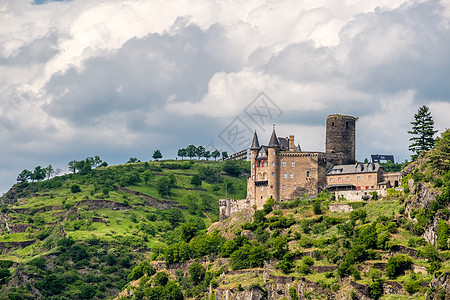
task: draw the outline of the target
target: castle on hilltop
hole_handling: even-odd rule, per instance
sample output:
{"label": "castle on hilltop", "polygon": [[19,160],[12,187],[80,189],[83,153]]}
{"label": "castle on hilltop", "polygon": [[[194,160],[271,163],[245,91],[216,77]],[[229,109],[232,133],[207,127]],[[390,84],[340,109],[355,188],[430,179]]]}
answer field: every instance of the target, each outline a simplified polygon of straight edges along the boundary
{"label": "castle on hilltop", "polygon": [[355,164],[355,117],[335,114],[328,116],[326,124],[326,152],[310,151],[302,151],[301,147],[295,145],[293,134],[285,138],[277,136],[274,128],[267,146],[260,146],[257,134],[255,131],[251,148],[251,172],[247,184],[247,200],[261,209],[267,198],[271,197],[278,201],[290,200],[307,194],[313,197],[327,186],[326,174],[334,165]]}
{"label": "castle on hilltop", "polygon": [[274,127],[268,145],[260,145],[258,137],[255,131],[250,151],[251,170],[250,175],[247,179],[247,198],[242,200],[220,199],[220,216],[221,220],[244,208],[255,207],[260,210],[270,196],[277,201],[286,201],[305,196],[314,197],[321,191],[325,189],[335,192],[347,193],[351,197],[361,199],[373,190],[384,189],[393,186],[389,180],[395,181],[397,187],[399,176],[385,180],[383,168],[377,163],[369,163],[363,164],[355,162],[355,148],[356,142],[355,135],[357,118],[345,115],[335,114],[328,116],[326,120],[326,131],[325,152],[313,151],[303,151],[299,145],[295,145],[293,135],[286,137],[277,137]]}

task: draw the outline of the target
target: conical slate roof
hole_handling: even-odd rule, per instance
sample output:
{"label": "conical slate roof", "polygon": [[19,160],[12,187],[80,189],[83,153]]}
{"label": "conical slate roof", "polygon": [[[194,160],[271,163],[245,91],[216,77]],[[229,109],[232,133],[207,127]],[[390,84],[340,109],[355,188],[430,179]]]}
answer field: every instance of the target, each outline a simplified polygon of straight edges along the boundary
{"label": "conical slate roof", "polygon": [[260,148],[260,146],[256,132],[256,129],[255,131],[251,147],[250,149],[252,150],[256,150]]}
{"label": "conical slate roof", "polygon": [[273,131],[269,142],[268,147],[279,147],[279,144],[278,139],[275,132],[275,128],[273,128]]}

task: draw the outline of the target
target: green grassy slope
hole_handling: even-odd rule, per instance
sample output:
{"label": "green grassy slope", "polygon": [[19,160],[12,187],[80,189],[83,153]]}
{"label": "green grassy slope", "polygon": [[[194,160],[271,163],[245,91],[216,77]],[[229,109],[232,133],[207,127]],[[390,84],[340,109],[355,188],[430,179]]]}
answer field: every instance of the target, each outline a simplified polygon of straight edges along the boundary
{"label": "green grassy slope", "polygon": [[[214,221],[218,221],[218,199],[225,197],[245,198],[246,176],[232,177],[223,172],[223,163],[210,161],[162,161],[158,162],[137,163],[98,168],[82,174],[69,174],[44,181],[16,184],[3,198],[0,244],[1,249],[0,262],[13,263],[7,268],[10,275],[4,277],[2,288],[4,297],[13,297],[17,294],[28,296],[82,298],[89,295],[103,298],[114,295],[126,282],[130,267],[137,263],[153,248],[160,248],[183,239],[180,226],[187,223],[192,225],[194,233],[203,231]],[[169,195],[161,196],[158,192],[158,182],[163,178],[171,178],[175,183]],[[194,174],[203,175],[202,186],[194,186],[191,181]],[[43,292],[56,281],[62,285],[56,291]],[[242,162],[237,166],[243,170],[248,169],[247,162]],[[145,172],[150,173],[150,179],[145,183]],[[210,174],[216,175],[213,181]],[[16,283],[20,288],[12,287]],[[56,274],[56,279],[50,276]]]}

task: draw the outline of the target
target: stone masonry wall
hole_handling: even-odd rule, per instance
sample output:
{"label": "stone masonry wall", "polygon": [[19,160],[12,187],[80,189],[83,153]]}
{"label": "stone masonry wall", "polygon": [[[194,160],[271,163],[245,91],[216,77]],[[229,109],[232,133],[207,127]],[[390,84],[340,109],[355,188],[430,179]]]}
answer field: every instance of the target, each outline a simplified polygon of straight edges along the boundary
{"label": "stone masonry wall", "polygon": [[355,164],[355,138],[356,118],[351,116],[346,116],[335,114],[327,117],[326,124],[326,153],[340,153],[344,155],[343,164]]}
{"label": "stone masonry wall", "polygon": [[251,208],[252,204],[251,204],[250,200],[245,199],[241,200],[229,199],[220,199],[219,202],[219,211],[220,221],[224,221],[232,215],[244,209]]}

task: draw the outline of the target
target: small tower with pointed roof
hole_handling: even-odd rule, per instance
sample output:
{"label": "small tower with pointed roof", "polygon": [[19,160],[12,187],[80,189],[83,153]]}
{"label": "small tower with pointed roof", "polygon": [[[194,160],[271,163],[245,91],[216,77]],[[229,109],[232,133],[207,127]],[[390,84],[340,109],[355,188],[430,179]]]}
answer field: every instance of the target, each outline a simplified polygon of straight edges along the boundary
{"label": "small tower with pointed roof", "polygon": [[280,146],[275,130],[275,125],[273,128],[272,134],[269,141],[268,148],[268,181],[269,197],[271,196],[275,199],[279,199],[279,168],[280,168],[279,163],[278,153]]}
{"label": "small tower with pointed roof", "polygon": [[255,131],[252,143],[250,150],[251,154],[251,172],[250,177],[248,181],[248,197],[252,204],[252,205],[256,205],[256,187],[255,183],[256,173],[256,158],[260,149],[260,146],[257,134],[255,129]]}

